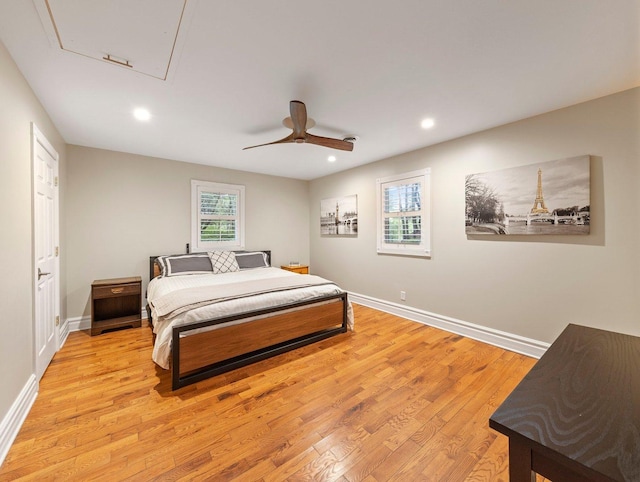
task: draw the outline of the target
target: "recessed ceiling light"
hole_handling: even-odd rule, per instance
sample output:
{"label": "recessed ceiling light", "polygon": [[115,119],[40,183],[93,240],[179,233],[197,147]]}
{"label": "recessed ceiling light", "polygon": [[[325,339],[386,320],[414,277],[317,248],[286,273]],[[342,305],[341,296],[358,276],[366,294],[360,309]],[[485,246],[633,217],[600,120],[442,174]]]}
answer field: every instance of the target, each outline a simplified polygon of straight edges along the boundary
{"label": "recessed ceiling light", "polygon": [[430,118],[427,118],[423,120],[422,119],[421,126],[423,129],[427,129],[432,128],[435,124],[435,123],[434,119]]}
{"label": "recessed ceiling light", "polygon": [[149,111],[143,108],[136,108],[133,112],[134,117],[138,120],[143,121],[147,121],[150,119],[151,115]]}
{"label": "recessed ceiling light", "polygon": [[334,162],[338,159],[334,156],[332,155],[328,157],[328,161],[330,162]]}

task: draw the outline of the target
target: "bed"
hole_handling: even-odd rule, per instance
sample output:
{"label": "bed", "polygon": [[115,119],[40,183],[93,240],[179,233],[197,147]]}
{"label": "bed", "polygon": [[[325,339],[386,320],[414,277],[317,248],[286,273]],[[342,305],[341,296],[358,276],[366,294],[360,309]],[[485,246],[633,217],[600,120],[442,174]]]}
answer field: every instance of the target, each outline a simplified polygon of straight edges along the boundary
{"label": "bed", "polygon": [[240,367],[346,332],[353,327],[353,314],[346,292],[330,281],[313,275],[301,275],[270,266],[270,251],[210,252],[150,257],[150,282],[147,289],[147,311],[154,335],[153,361],[159,366],[170,370],[173,390]]}

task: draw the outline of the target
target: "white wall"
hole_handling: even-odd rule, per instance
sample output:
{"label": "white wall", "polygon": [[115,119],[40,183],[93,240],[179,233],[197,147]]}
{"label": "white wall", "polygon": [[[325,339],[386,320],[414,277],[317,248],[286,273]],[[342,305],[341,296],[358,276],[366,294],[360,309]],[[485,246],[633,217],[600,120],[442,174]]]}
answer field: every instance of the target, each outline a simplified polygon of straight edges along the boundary
{"label": "white wall", "polygon": [[123,153],[77,146],[68,146],[68,194],[66,227],[68,244],[68,313],[71,318],[90,315],[90,284],[95,279],[142,275],[144,291],[148,278],[148,262],[151,255],[183,253],[190,240],[191,179],[246,185],[246,232],[245,241],[247,249],[272,249],[272,263],[275,267],[292,259],[309,262],[309,233],[308,182]]}
{"label": "white wall", "polygon": [[[311,263],[314,272],[334,280],[353,292],[544,342],[551,342],[569,322],[640,335],[640,173],[640,88],[627,91],[486,131],[312,181],[310,189]],[[464,227],[464,178],[468,174],[584,155],[594,156],[591,168],[591,234],[587,236],[466,237]],[[432,259],[376,255],[376,237],[375,178],[431,167],[432,191]],[[358,238],[321,237],[319,231],[319,207],[321,199],[358,194],[359,229]],[[406,303],[400,301],[399,290],[407,291]]]}
{"label": "white wall", "polygon": [[[7,417],[23,389],[34,372],[33,307],[32,208],[31,145],[31,122],[35,123],[60,154],[60,179],[63,186],[65,171],[65,144],[49,118],[5,48],[0,41],[0,129],[0,216],[2,227],[0,238],[0,265],[4,274],[0,278],[0,368],[0,428],[6,428]],[[64,249],[61,254],[61,292],[65,290]],[[0,432],[0,462],[4,445],[6,432]],[[64,193],[61,187],[61,211],[64,204]],[[61,306],[63,317],[65,307]],[[60,242],[64,241],[63,233]]]}

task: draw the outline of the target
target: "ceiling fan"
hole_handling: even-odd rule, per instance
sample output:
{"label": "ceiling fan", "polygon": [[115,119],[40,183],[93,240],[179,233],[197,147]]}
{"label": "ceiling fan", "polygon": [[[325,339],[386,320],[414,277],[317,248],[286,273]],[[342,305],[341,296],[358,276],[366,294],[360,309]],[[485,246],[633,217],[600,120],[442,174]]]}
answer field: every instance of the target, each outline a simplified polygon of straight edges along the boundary
{"label": "ceiling fan", "polygon": [[[294,131],[285,138],[272,142],[243,148],[243,150],[264,146],[285,143],[309,143],[325,147],[349,151],[353,151],[353,143],[347,140],[323,137],[307,133],[307,128],[312,128],[315,124],[312,119],[308,119],[305,103],[293,99],[290,103],[290,111],[291,117],[284,120],[283,123]],[[350,139],[355,139],[351,136]]]}

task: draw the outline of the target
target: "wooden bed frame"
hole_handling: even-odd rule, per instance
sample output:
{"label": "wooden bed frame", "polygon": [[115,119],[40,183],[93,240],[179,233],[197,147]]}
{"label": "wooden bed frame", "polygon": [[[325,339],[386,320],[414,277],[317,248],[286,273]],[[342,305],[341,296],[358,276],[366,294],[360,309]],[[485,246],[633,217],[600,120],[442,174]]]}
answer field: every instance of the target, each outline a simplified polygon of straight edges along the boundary
{"label": "wooden bed frame", "polygon": [[[171,360],[172,382],[172,391],[180,388],[234,369],[328,338],[347,331],[347,293],[345,292],[271,308],[244,312],[187,325],[172,327],[172,356]],[[253,317],[257,318],[247,322],[207,331],[189,334],[189,332],[210,326]],[[150,261],[150,280],[158,275],[155,260],[158,256],[151,256]],[[270,265],[270,251],[264,251],[266,255]],[[149,307],[147,306],[150,325],[152,321]]]}

